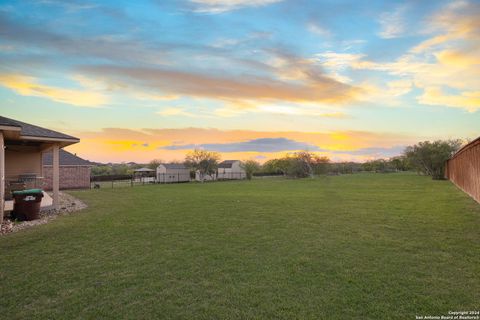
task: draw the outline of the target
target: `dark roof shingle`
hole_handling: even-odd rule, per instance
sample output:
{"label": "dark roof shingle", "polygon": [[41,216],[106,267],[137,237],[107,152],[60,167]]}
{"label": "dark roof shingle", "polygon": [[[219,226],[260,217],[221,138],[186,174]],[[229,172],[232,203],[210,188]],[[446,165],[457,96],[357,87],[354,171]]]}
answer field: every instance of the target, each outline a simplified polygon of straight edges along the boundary
{"label": "dark roof shingle", "polygon": [[218,164],[218,168],[232,168],[233,163],[237,162],[238,161],[240,160],[226,160]]}
{"label": "dark roof shingle", "polygon": [[59,139],[75,140],[79,140],[78,138],[55,131],[37,126],[26,123],[16,120],[0,116],[0,125],[8,126],[12,126],[21,128],[21,135],[26,136],[39,137]]}
{"label": "dark roof shingle", "polygon": [[162,163],[161,165],[165,166],[166,169],[187,169],[187,168],[184,164],[178,163]]}
{"label": "dark roof shingle", "polygon": [[[91,166],[94,164],[91,162],[83,159],[73,154],[62,149],[60,149],[59,154],[59,162],[60,166]],[[43,154],[43,165],[46,165],[51,166],[53,163],[53,153],[51,152],[47,152]]]}
{"label": "dark roof shingle", "polygon": [[135,169],[134,172],[153,172],[156,170],[144,167],[143,168]]}

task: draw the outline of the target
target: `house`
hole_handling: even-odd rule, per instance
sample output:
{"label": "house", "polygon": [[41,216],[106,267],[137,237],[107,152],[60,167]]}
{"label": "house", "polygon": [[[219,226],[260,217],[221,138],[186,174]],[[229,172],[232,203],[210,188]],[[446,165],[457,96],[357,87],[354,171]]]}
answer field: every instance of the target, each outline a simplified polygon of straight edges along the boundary
{"label": "house", "polygon": [[30,124],[0,116],[0,223],[3,219],[4,211],[11,211],[13,208],[13,200],[5,201],[5,198],[11,195],[11,186],[17,184],[24,184],[26,188],[37,187],[42,187],[43,175],[42,156],[44,152],[52,152],[52,181],[53,199],[45,193],[40,207],[52,206],[57,207],[59,203],[60,169],[59,160],[60,149],[79,142],[79,139],[65,134]]}
{"label": "house", "polygon": [[160,164],[157,168],[156,172],[157,176],[157,182],[160,183],[186,182],[190,182],[190,169],[183,164],[175,163],[163,163],[165,164]]}
{"label": "house", "polygon": [[246,173],[244,169],[242,168],[240,160],[226,160],[220,163],[219,163],[217,171],[217,179],[220,180],[241,179],[245,179],[246,177]]}
{"label": "house", "polygon": [[[90,179],[92,163],[60,148],[59,155],[59,168],[60,182],[59,189],[83,189],[90,188]],[[52,190],[53,186],[53,152],[47,152],[43,154],[43,190]]]}

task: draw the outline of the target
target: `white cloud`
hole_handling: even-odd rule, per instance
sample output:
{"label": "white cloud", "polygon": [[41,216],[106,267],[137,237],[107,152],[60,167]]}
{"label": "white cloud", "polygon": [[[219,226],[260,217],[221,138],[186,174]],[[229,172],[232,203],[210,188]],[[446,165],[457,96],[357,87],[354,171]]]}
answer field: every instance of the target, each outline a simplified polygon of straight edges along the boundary
{"label": "white cloud", "polygon": [[168,117],[173,116],[187,117],[194,118],[203,118],[210,117],[212,116],[201,111],[197,113],[195,113],[188,111],[184,108],[180,107],[167,107],[156,113],[159,115]]}
{"label": "white cloud", "polygon": [[397,80],[388,82],[387,84],[388,90],[388,94],[395,97],[403,95],[411,91],[412,87],[412,81],[408,79],[400,79],[402,80]]}
{"label": "white cloud", "polygon": [[196,11],[206,13],[221,13],[238,9],[245,7],[257,7],[275,3],[283,1],[284,0],[190,0],[190,2],[196,5]]}
{"label": "white cloud", "polygon": [[169,107],[171,108],[166,108],[162,110],[157,112],[157,114],[164,116],[185,116],[192,117],[195,115],[184,110],[180,108]]}
{"label": "white cloud", "polygon": [[379,36],[386,39],[396,38],[401,36],[404,34],[406,26],[405,27],[404,15],[406,10],[406,6],[401,6],[390,12],[386,12],[381,14],[379,21],[381,27],[381,31],[379,32]]}
{"label": "white cloud", "polygon": [[342,83],[351,83],[352,79],[341,73],[350,68],[359,62],[364,56],[363,54],[342,53],[338,53],[329,51],[329,52],[320,53],[315,55],[316,61],[324,68],[325,68],[329,76],[338,81]]}
{"label": "white cloud", "polygon": [[317,24],[312,22],[313,23],[309,23],[307,27],[310,32],[318,35],[323,37],[327,37],[331,36],[331,35],[330,31]]}
{"label": "white cloud", "polygon": [[[480,63],[478,58],[480,53],[480,23],[478,17],[480,13],[480,5],[461,1],[456,1],[449,4],[431,16],[423,27],[429,33],[429,38],[414,46],[396,60],[384,62],[377,62],[369,60],[361,54],[330,52],[322,53],[315,55],[324,68],[341,75],[344,71],[355,70],[370,70],[386,73],[394,79],[384,84],[371,82],[367,79],[355,85],[363,89],[364,94],[360,99],[364,101],[385,101],[392,105],[398,105],[403,101],[397,98],[411,91],[413,85],[424,92],[415,99],[419,104],[463,109],[472,112],[480,111]],[[384,22],[389,22],[390,29],[385,29],[385,36],[392,37],[402,34],[398,31],[403,28],[399,13],[406,7],[401,7],[388,16],[384,16]],[[398,23],[394,23],[397,18]]]}
{"label": "white cloud", "polygon": [[303,116],[324,118],[341,119],[352,118],[349,114],[332,109],[328,105],[324,105],[317,103],[274,103],[270,104],[266,103],[253,103],[249,106],[238,106],[234,104],[228,104],[221,108],[215,110],[215,115],[223,117],[232,117],[247,113],[269,114],[273,115],[296,116]]}
{"label": "white cloud", "polygon": [[320,53],[316,54],[315,56],[320,63],[325,67],[329,67],[339,69],[337,68],[342,68],[351,67],[355,63],[361,60],[366,55],[362,54],[342,53],[333,52],[329,51],[328,52]]}

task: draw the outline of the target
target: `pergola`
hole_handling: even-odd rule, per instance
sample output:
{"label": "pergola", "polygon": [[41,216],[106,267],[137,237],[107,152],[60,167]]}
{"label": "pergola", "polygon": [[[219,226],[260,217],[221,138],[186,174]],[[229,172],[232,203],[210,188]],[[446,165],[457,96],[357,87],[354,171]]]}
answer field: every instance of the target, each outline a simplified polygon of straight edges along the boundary
{"label": "pergola", "polygon": [[144,167],[143,168],[135,169],[134,172],[135,175],[144,176],[149,176],[147,175],[151,174],[156,171],[156,170]]}
{"label": "pergola", "polygon": [[21,177],[27,175],[41,179],[43,174],[42,163],[42,153],[48,151],[53,151],[53,206],[57,207],[59,203],[59,150],[64,147],[79,142],[79,139],[65,134],[33,125],[0,116],[0,222],[3,221],[5,202],[5,196],[6,182],[17,180]]}

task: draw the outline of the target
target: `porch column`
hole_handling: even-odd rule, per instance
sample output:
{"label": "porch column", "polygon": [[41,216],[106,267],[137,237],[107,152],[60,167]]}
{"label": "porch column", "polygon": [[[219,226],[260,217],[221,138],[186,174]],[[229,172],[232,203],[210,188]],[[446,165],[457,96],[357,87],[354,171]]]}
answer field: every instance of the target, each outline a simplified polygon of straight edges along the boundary
{"label": "porch column", "polygon": [[52,162],[53,175],[52,179],[53,203],[54,208],[58,208],[59,204],[59,145],[55,144],[52,149],[53,153],[53,164]]}
{"label": "porch column", "polygon": [[0,225],[3,221],[4,214],[5,196],[5,153],[4,138],[3,133],[4,132],[0,131]]}

